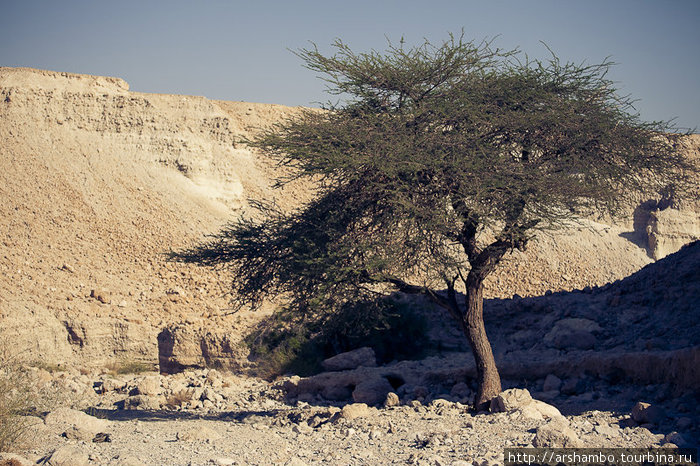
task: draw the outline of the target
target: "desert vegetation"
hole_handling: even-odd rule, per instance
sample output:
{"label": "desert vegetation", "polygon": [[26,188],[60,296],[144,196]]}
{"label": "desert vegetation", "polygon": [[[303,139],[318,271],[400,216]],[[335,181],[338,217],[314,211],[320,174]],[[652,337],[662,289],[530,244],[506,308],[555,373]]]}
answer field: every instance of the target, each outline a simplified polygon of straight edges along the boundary
{"label": "desert vegetation", "polygon": [[[324,112],[308,111],[247,142],[293,171],[278,181],[279,186],[304,177],[319,182],[317,197],[296,212],[286,213],[269,204],[259,204],[264,221],[243,219],[220,233],[214,242],[183,257],[214,264],[228,263],[234,275],[234,295],[240,306],[259,306],[267,296],[288,296],[297,319],[322,321],[349,306],[378,310],[378,298],[390,292],[424,295],[451,315],[468,340],[478,367],[478,391],[474,406],[483,410],[502,388],[483,320],[483,282],[512,250],[524,251],[536,231],[556,229],[594,212],[616,214],[633,193],[660,193],[672,197],[682,197],[696,168],[674,148],[678,136],[666,122],[642,122],[634,112],[631,98],[620,96],[606,75],[612,64],[582,65],[561,62],[555,55],[547,62],[529,60],[518,52],[495,49],[489,42],[475,43],[453,35],[443,43],[408,47],[390,44],[387,52],[356,53],[340,40],[334,44],[336,54],[326,57],[315,48],[298,51],[300,58],[327,81],[331,94],[342,100]],[[298,334],[286,341],[293,345]]]}

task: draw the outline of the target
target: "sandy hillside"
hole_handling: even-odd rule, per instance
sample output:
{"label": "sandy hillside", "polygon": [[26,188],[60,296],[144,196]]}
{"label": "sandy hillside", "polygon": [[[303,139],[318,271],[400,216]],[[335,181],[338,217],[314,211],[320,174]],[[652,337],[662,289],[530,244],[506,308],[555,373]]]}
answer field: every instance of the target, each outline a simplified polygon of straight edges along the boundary
{"label": "sandy hillside", "polygon": [[[27,348],[56,362],[70,361],[88,347],[85,357],[155,358],[155,330],[166,322],[215,315],[227,307],[226,289],[231,278],[166,260],[165,253],[191,245],[241,213],[248,197],[261,198],[280,197],[269,189],[272,173],[249,150],[240,147],[236,139],[248,134],[250,122],[270,122],[294,111],[279,106],[229,103],[226,111],[205,98],[131,93],[123,80],[21,69],[0,69],[0,129],[2,168],[0,172],[0,301],[4,327],[16,328],[16,337]],[[35,332],[25,332],[29,321]]]}
{"label": "sandy hillside", "polygon": [[[288,209],[308,197],[308,188],[294,185],[283,191],[270,189],[276,169],[264,157],[246,148],[239,139],[296,112],[293,108],[272,105],[214,101],[201,97],[135,93],[120,79],[18,68],[0,68],[0,296],[0,333],[46,363],[103,365],[120,361],[140,360],[154,362],[158,360],[157,334],[174,325],[195,327],[201,333],[213,328],[232,336],[231,359],[243,359],[245,351],[234,343],[251,321],[248,315],[229,316],[227,291],[232,277],[218,271],[166,260],[168,252],[195,245],[246,210],[248,199],[275,199]],[[543,236],[525,253],[519,253],[487,284],[488,297],[528,296],[601,284],[627,276],[652,261],[647,251],[626,238],[634,236],[632,217],[616,225],[592,222],[552,236]],[[677,230],[698,230],[698,215],[674,214],[670,222],[655,218],[659,238],[677,238]],[[645,233],[651,216],[648,211],[637,220]],[[697,154],[697,138],[690,149]],[[698,234],[691,231],[683,243]]]}

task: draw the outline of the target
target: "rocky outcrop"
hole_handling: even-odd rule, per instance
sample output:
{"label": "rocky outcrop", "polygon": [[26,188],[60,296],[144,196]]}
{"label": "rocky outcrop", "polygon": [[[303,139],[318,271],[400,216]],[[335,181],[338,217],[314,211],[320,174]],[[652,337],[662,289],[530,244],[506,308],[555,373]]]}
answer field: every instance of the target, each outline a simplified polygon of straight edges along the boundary
{"label": "rocky outcrop", "polygon": [[646,229],[648,237],[648,247],[653,258],[658,260],[666,256],[679,250],[682,246],[700,238],[700,203],[697,203],[694,209],[681,210],[670,208],[662,210],[656,210],[651,212]]}
{"label": "rocky outcrop", "polygon": [[223,330],[216,332],[203,328],[198,328],[188,325],[176,325],[162,330],[158,335],[158,356],[160,371],[164,373],[174,374],[186,369],[211,367],[212,368],[224,368],[230,370],[237,370],[241,368],[241,363],[245,357],[245,351],[240,342],[231,338],[230,334]]}
{"label": "rocky outcrop", "polygon": [[354,369],[361,366],[370,367],[377,365],[375,352],[372,348],[364,347],[352,351],[341,353],[325,360],[322,363],[323,368],[327,371],[338,371]]}

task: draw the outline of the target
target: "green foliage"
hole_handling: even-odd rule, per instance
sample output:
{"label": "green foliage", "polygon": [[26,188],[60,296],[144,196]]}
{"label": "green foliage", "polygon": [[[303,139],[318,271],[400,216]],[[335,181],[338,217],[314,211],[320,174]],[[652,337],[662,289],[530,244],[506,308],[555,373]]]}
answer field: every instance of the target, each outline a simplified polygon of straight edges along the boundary
{"label": "green foliage", "polygon": [[431,290],[454,287],[460,277],[466,289],[468,273],[480,284],[510,249],[523,249],[535,230],[556,228],[582,213],[596,209],[615,212],[627,193],[642,190],[683,190],[690,172],[698,170],[674,150],[668,124],[640,122],[629,98],[620,97],[606,76],[611,62],[594,65],[563,64],[555,56],[548,62],[521,60],[518,52],[493,49],[489,43],[477,44],[453,37],[439,45],[427,43],[411,48],[390,46],[386,53],[355,53],[338,40],[335,55],[326,58],[316,48],[298,52],[309,68],[325,75],[331,93],[345,97],[344,102],[323,112],[309,110],[248,142],[294,170],[291,178],[306,177],[319,182],[318,198],[292,214],[260,204],[266,220],[258,222],[243,220],[223,231],[210,245],[181,255],[187,260],[230,264],[235,271],[234,293],[241,305],[259,305],[265,296],[290,295],[298,312],[304,313],[313,308],[339,309],[349,301],[372,299],[387,290],[381,284],[406,292],[424,292],[459,317],[455,302],[447,303]]}
{"label": "green foliage", "polygon": [[380,362],[421,358],[430,350],[430,343],[426,336],[426,319],[411,307],[398,301],[389,299],[379,299],[373,302],[360,302],[348,303],[338,312],[298,319],[298,312],[291,308],[282,309],[267,320],[254,332],[247,337],[246,341],[257,364],[256,375],[269,378],[288,373],[306,376],[320,372],[323,360],[336,354],[365,346],[373,347]]}
{"label": "green foliage", "polygon": [[[241,220],[223,231],[209,244],[180,255],[182,259],[230,266],[234,275],[233,290],[239,306],[259,306],[267,296],[288,296],[291,337],[279,348],[282,361],[310,346],[314,332],[295,322],[331,324],[326,315],[348,312],[357,314],[356,323],[367,318],[354,303],[370,303],[395,291],[423,294],[450,313],[470,341],[480,373],[479,405],[501,389],[483,324],[482,283],[512,249],[524,249],[536,230],[558,228],[586,212],[616,212],[632,192],[683,194],[698,168],[674,149],[678,136],[666,122],[642,122],[634,111],[632,99],[619,95],[607,75],[611,62],[592,65],[563,63],[554,56],[547,62],[529,60],[518,52],[494,49],[489,42],[475,43],[452,36],[440,45],[427,42],[417,47],[389,46],[386,52],[355,53],[341,41],[334,43],[336,54],[326,57],[314,47],[297,54],[329,83],[329,92],[343,99],[323,112],[310,110],[267,131],[249,144],[262,150],[293,174],[278,183],[304,177],[318,184],[318,197],[293,213],[283,212],[270,205],[260,205],[264,221]],[[458,286],[467,294],[461,299]]]}

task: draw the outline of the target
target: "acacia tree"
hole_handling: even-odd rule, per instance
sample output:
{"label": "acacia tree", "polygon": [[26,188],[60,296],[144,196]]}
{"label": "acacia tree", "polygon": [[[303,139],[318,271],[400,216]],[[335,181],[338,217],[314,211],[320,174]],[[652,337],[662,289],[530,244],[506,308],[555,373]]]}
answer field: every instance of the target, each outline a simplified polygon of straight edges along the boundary
{"label": "acacia tree", "polygon": [[547,62],[523,60],[518,52],[493,49],[489,43],[473,43],[451,35],[446,42],[409,48],[390,44],[386,52],[355,53],[341,41],[334,42],[334,55],[326,56],[315,47],[297,52],[308,68],[321,74],[342,102],[323,111],[309,110],[248,142],[292,170],[280,183],[302,177],[311,178],[318,188],[316,199],[289,214],[264,206],[264,221],[242,220],[221,233],[198,257],[210,262],[225,262],[235,267],[234,293],[241,305],[259,305],[266,296],[285,295],[299,314],[337,311],[347,304],[392,291],[424,295],[450,313],[469,341],[478,368],[477,408],[482,408],[501,391],[500,379],[483,322],[483,283],[510,250],[523,250],[535,231],[557,226],[590,210],[615,212],[626,192],[681,186],[684,170],[693,169],[675,150],[665,123],[644,123],[632,111],[632,101],[619,95],[605,75],[612,63],[592,65],[562,64],[556,57]]}

